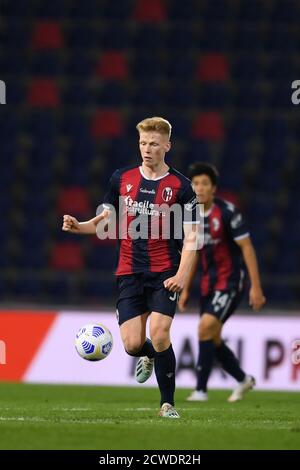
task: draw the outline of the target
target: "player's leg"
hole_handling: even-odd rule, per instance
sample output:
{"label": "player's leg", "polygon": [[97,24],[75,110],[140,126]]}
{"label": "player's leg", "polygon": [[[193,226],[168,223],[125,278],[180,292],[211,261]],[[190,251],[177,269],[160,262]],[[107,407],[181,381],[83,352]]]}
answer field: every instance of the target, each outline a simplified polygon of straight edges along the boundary
{"label": "player's leg", "polygon": [[213,365],[216,351],[215,338],[220,336],[222,328],[222,324],[216,317],[209,313],[205,312],[201,317],[198,329],[199,351],[196,369],[197,382],[196,389],[188,398],[188,401],[205,401],[208,399],[207,394],[207,384]]}
{"label": "player's leg", "polygon": [[151,341],[146,336],[146,324],[149,313],[145,312],[144,314],[133,318],[126,321],[120,325],[120,331],[125,350],[130,355],[136,357],[140,357],[136,364],[135,375],[137,382],[142,383],[146,381],[152,374],[154,363],[154,357],[155,351]]}
{"label": "player's leg", "polygon": [[127,353],[132,356],[139,357],[142,349],[147,349],[146,334],[146,323],[148,315],[148,312],[145,313],[125,321],[120,325],[120,332],[124,347]]}
{"label": "player's leg", "polygon": [[[216,348],[216,357],[222,368],[238,382],[238,385],[228,399],[228,401],[233,402],[241,400],[247,391],[252,389],[255,385],[255,378],[249,375],[242,369],[238,360],[234,353],[222,339],[220,330],[220,334],[215,336],[214,340]],[[240,302],[242,297],[242,293],[237,293],[234,297],[230,307],[227,311],[222,320],[223,325],[231,316],[235,311]]]}
{"label": "player's leg", "polygon": [[150,335],[155,351],[154,363],[156,376],[161,396],[160,404],[161,406],[160,417],[180,418],[174,407],[175,379],[175,375],[176,361],[170,338],[170,330],[173,318],[170,316],[157,312],[152,312],[150,319]]}
{"label": "player's leg", "polygon": [[145,382],[150,376],[153,369],[153,364],[154,350],[151,341],[146,338],[146,323],[149,312],[144,293],[144,280],[143,275],[135,275],[119,276],[117,281],[119,296],[117,303],[117,312],[121,335],[124,345],[126,351],[129,355],[142,358],[137,363],[135,376],[138,382]]}

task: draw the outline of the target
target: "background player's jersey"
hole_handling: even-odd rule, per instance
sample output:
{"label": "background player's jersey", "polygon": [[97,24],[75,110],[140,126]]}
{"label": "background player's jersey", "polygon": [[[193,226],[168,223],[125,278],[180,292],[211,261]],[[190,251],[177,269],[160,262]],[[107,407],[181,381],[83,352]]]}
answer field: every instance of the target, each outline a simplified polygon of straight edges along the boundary
{"label": "background player's jersey", "polygon": [[225,290],[232,289],[239,290],[242,288],[245,272],[241,249],[234,241],[249,236],[249,232],[240,212],[232,203],[216,198],[212,207],[204,219],[204,234],[205,238],[204,245],[200,253],[201,265],[201,276],[200,287],[201,295],[205,296],[216,290]]}
{"label": "background player's jersey", "polygon": [[[123,275],[144,272],[162,272],[170,270],[179,265],[182,239],[174,239],[174,228],[175,218],[171,217],[171,228],[168,223],[170,217],[166,217],[164,212],[156,209],[163,204],[168,208],[175,203],[180,204],[182,213],[181,224],[186,222],[197,221],[197,201],[189,179],[171,167],[166,174],[156,179],[149,179],[144,175],[141,165],[117,170],[110,179],[108,192],[104,198],[104,206],[109,204],[114,206],[118,214],[120,231],[119,236],[119,248],[116,275]],[[131,228],[137,221],[144,222],[147,218],[147,225],[141,223],[141,237],[136,239],[132,237]],[[119,211],[119,199],[120,195],[123,203]]]}

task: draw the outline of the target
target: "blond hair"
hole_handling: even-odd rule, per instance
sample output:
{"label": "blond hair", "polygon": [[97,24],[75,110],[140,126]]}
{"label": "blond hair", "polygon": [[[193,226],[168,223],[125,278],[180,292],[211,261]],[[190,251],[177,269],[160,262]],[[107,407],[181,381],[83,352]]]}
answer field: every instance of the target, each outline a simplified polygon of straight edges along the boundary
{"label": "blond hair", "polygon": [[169,121],[161,117],[150,117],[152,118],[147,118],[143,120],[137,124],[136,129],[140,132],[157,132],[164,135],[167,135],[170,140],[172,127]]}

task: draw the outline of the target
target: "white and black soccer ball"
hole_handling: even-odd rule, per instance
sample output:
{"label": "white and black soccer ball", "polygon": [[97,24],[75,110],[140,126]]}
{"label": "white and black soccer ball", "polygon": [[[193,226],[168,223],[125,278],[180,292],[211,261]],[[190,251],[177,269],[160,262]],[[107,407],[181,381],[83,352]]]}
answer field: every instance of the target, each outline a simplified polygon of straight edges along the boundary
{"label": "white and black soccer ball", "polygon": [[112,349],[113,345],[113,338],[108,328],[101,324],[88,324],[80,328],[76,336],[75,343],[75,347],[79,355],[84,359],[92,361],[99,361],[106,358],[110,353]]}

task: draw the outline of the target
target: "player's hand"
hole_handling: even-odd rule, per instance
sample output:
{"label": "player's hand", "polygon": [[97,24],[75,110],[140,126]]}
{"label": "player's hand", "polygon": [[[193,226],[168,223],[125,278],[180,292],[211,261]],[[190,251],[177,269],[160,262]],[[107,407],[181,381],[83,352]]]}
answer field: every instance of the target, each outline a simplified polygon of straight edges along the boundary
{"label": "player's hand", "polygon": [[181,312],[185,312],[186,310],[187,305],[189,297],[189,294],[187,290],[183,289],[180,295],[178,302],[178,307],[180,311]]}
{"label": "player's hand", "polygon": [[260,310],[266,302],[266,299],[260,287],[253,287],[253,285],[250,289],[249,296],[249,304],[253,309],[254,310]]}
{"label": "player's hand", "polygon": [[165,280],[164,283],[164,287],[170,291],[173,292],[181,292],[184,286],[184,279],[183,279],[177,275],[174,276]]}
{"label": "player's hand", "polygon": [[75,217],[68,215],[64,215],[63,217],[63,221],[62,230],[65,231],[78,234],[79,232],[80,234],[80,225],[78,221]]}

